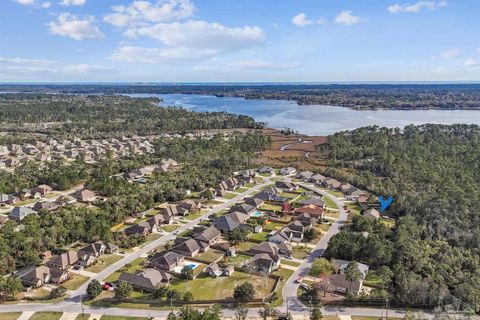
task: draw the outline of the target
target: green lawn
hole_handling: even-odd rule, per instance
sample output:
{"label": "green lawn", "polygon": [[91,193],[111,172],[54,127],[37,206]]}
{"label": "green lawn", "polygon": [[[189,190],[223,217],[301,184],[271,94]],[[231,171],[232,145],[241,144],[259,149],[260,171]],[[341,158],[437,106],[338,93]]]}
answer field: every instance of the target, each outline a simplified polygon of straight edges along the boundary
{"label": "green lawn", "polygon": [[235,247],[237,251],[241,251],[245,252],[250,250],[250,248],[258,244],[256,243],[247,241],[236,245],[235,246]]}
{"label": "green lawn", "polygon": [[262,231],[264,232],[256,233],[252,233],[247,237],[252,240],[262,241],[266,241],[269,233],[268,231]]}
{"label": "green lawn", "polygon": [[90,314],[78,314],[76,318],[74,319],[77,320],[89,320],[90,318]]}
{"label": "green lawn", "polygon": [[118,280],[119,276],[123,272],[133,273],[135,271],[144,269],[144,268],[141,264],[145,262],[145,258],[137,258],[131,263],[126,265],[120,269],[113,273],[104,280],[110,282]]}
{"label": "green lawn", "polygon": [[171,232],[175,230],[179,227],[179,225],[173,224],[171,225],[164,225],[160,227],[160,229],[166,232]]}
{"label": "green lawn", "polygon": [[294,199],[300,196],[300,194],[291,192],[283,192],[279,194],[281,195],[279,196],[284,197],[290,199]]}
{"label": "green lawn", "polygon": [[271,211],[275,211],[280,212],[282,209],[283,208],[279,205],[275,205],[267,203],[266,203],[260,207],[260,210]]}
{"label": "green lawn", "polygon": [[323,189],[323,190],[336,197],[344,197],[344,194],[342,192],[335,190],[327,189]]}
{"label": "green lawn", "polygon": [[255,186],[255,183],[246,183],[244,186],[244,188],[251,188]]}
{"label": "green lawn", "polygon": [[224,255],[224,252],[219,250],[213,249],[209,249],[208,251],[204,253],[197,257],[200,259],[213,262],[214,261],[220,257]]}
{"label": "green lawn", "polygon": [[230,192],[222,196],[222,198],[228,199],[232,199],[236,197],[237,195],[238,197],[238,194]]}
{"label": "green lawn", "polygon": [[85,276],[77,274],[71,273],[70,272],[71,279],[70,279],[62,284],[63,286],[69,290],[75,290],[79,288],[82,284],[86,282],[89,278]]}
{"label": "green lawn", "polygon": [[62,315],[62,313],[60,312],[36,312],[28,319],[31,320],[59,320]]}
{"label": "green lawn", "polygon": [[276,222],[267,221],[266,225],[262,228],[265,230],[270,231],[275,231],[280,229],[286,226],[286,224],[284,224]]}
{"label": "green lawn", "polygon": [[21,312],[14,312],[10,313],[0,313],[0,320],[16,320],[21,314]]}
{"label": "green lawn", "polygon": [[282,259],[281,262],[281,264],[283,264],[296,267],[300,266],[300,263],[286,259]]}
{"label": "green lawn", "polygon": [[242,188],[238,188],[237,190],[234,190],[239,193],[241,193],[245,192],[249,190],[249,187],[240,187]]}
{"label": "green lawn", "polygon": [[307,247],[304,247],[300,245],[301,246],[294,246],[293,249],[293,257],[299,259],[304,259],[308,256],[311,251],[311,249]]}
{"label": "green lawn", "polygon": [[274,284],[274,280],[270,278],[263,278],[255,275],[251,275],[243,272],[236,271],[229,277],[224,277],[212,278],[204,274],[201,275],[194,280],[188,281],[176,278],[172,282],[169,286],[170,289],[175,289],[182,293],[189,291],[193,293],[194,299],[200,300],[217,299],[223,299],[228,297],[232,297],[235,286],[244,282],[249,282],[254,286],[256,293],[256,297],[260,298],[269,293],[272,289]]}
{"label": "green lawn", "polygon": [[118,255],[114,254],[108,254],[110,255],[106,255],[98,257],[93,265],[87,267],[85,270],[90,272],[97,273],[103,270],[110,265],[122,259],[122,257]]}
{"label": "green lawn", "polygon": [[360,206],[358,204],[354,203],[349,203],[348,202],[347,207],[353,215],[354,214],[360,214],[361,210]]}
{"label": "green lawn", "polygon": [[15,206],[23,206],[34,203],[39,201],[39,199],[25,199],[27,200],[20,201],[15,204]]}
{"label": "green lawn", "polygon": [[247,255],[236,253],[238,254],[234,257],[227,257],[224,263],[229,265],[230,264],[239,267],[245,263],[245,262],[249,261],[252,257]]}
{"label": "green lawn", "polygon": [[185,217],[186,219],[192,221],[190,220],[194,220],[201,216],[207,212],[207,210],[202,210],[196,213],[192,213],[188,215]]}
{"label": "green lawn", "polygon": [[335,202],[328,197],[325,196],[322,198],[325,203],[327,208],[336,209],[338,209],[338,207]]}

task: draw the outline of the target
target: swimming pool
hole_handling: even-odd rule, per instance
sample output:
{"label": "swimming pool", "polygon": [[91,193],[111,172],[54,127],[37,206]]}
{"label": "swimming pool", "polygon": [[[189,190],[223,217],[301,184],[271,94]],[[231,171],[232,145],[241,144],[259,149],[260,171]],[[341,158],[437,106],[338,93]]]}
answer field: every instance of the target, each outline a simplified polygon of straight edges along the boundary
{"label": "swimming pool", "polygon": [[173,271],[177,273],[181,273],[181,271],[184,267],[188,267],[192,269],[192,270],[196,269],[199,265],[199,264],[192,261],[191,261],[185,260],[187,261],[184,261],[174,268]]}
{"label": "swimming pool", "polygon": [[250,216],[254,217],[258,217],[262,216],[262,212],[258,211],[255,212],[250,214]]}

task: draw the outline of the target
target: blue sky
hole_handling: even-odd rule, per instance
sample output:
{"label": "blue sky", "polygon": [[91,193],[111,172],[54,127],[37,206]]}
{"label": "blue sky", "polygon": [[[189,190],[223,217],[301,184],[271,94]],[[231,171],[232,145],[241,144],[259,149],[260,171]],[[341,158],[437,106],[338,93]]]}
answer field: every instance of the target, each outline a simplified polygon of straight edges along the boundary
{"label": "blue sky", "polygon": [[139,81],[162,82],[323,82],[384,81],[480,81],[480,1],[476,0],[361,0],[148,0],[143,1],[123,0],[0,0],[0,82],[64,82]]}

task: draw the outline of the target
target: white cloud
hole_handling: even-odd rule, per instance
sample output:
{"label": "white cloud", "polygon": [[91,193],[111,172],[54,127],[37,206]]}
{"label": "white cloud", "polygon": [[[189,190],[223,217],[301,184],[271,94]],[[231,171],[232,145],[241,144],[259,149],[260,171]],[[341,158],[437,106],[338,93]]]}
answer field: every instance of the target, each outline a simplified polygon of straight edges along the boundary
{"label": "white cloud", "polygon": [[299,13],[299,14],[293,17],[291,21],[294,25],[301,27],[304,27],[310,25],[317,24],[321,24],[325,23],[325,19],[324,18],[320,18],[316,20],[311,20],[307,18],[305,13]]}
{"label": "white cloud", "polygon": [[407,3],[401,4],[395,4],[388,7],[388,11],[392,13],[417,13],[421,11],[421,10],[425,8],[431,10],[431,11],[446,7],[448,5],[447,1],[419,1],[418,3],[412,4]]}
{"label": "white cloud", "polygon": [[464,65],[467,67],[479,67],[480,65],[480,60],[472,59],[468,59],[466,60]]}
{"label": "white cloud", "polygon": [[14,0],[18,3],[24,5],[31,5],[35,3],[35,0]]}
{"label": "white cloud", "polygon": [[87,0],[62,0],[62,2],[60,2],[61,5],[66,6],[81,6],[85,5],[86,1]]}
{"label": "white cloud", "polygon": [[49,27],[51,33],[54,34],[71,37],[76,40],[93,39],[100,39],[104,38],[104,34],[100,31],[98,27],[93,24],[95,20],[93,16],[86,16],[82,18],[68,13],[63,13],[58,16],[57,21],[53,21],[47,24]]}
{"label": "white cloud", "polygon": [[187,18],[192,16],[195,9],[193,3],[189,0],[157,0],[156,2],[144,1],[133,1],[129,6],[120,5],[112,7],[113,13],[108,14],[104,17],[104,21],[119,27],[131,25],[136,25],[148,23],[155,23],[173,21]]}
{"label": "white cloud", "polygon": [[0,75],[6,79],[44,79],[48,78],[53,79],[72,79],[72,77],[85,76],[98,76],[108,74],[118,74],[120,71],[109,67],[86,64],[66,64],[62,62],[50,60],[23,58],[16,58],[0,57]]}
{"label": "white cloud", "polygon": [[50,8],[51,4],[51,2],[43,2],[41,5],[42,8],[46,9]]}
{"label": "white cloud", "polygon": [[211,58],[216,55],[243,49],[262,44],[265,40],[265,34],[261,28],[254,26],[248,26],[233,28],[227,27],[218,23],[211,23],[203,21],[188,21],[182,23],[178,22],[166,24],[167,23],[161,23],[151,26],[127,29],[125,36],[132,38],[136,38],[140,36],[145,36],[159,41],[165,47],[157,48],[147,48],[126,46],[118,49],[113,54],[112,59],[116,61],[138,61],[146,63],[164,63],[169,61],[200,60]]}
{"label": "white cloud", "polygon": [[362,22],[366,22],[367,20],[362,18],[358,16],[354,16],[352,13],[352,11],[347,10],[343,10],[345,11],[340,12],[340,14],[336,17],[335,22],[341,24],[347,25],[351,25],[356,24]]}
{"label": "white cloud", "polygon": [[441,57],[442,59],[449,60],[457,58],[461,55],[461,51],[458,49],[449,49],[451,50],[447,50],[443,52],[442,51]]}

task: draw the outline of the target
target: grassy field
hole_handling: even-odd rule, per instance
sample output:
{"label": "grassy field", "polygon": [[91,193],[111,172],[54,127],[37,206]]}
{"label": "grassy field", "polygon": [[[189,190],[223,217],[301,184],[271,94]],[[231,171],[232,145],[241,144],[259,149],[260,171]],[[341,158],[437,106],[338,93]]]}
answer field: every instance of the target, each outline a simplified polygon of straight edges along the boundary
{"label": "grassy field", "polygon": [[192,221],[190,220],[194,220],[201,216],[207,212],[207,210],[202,210],[196,213],[192,213],[188,215],[185,217],[186,219]]}
{"label": "grassy field", "polygon": [[293,249],[293,257],[299,259],[304,259],[308,256],[311,251],[311,249],[307,247],[304,247],[300,245],[301,246],[294,246]]}
{"label": "grassy field", "polygon": [[297,193],[287,192],[281,192],[280,195],[282,197],[290,199],[294,199],[300,196],[301,195]]}
{"label": "grassy field", "polygon": [[327,208],[336,209],[338,210],[339,209],[335,202],[328,197],[325,196],[322,198],[325,203],[325,204]]}
{"label": "grassy field", "polygon": [[103,270],[108,266],[122,259],[122,257],[118,255],[114,254],[108,254],[110,255],[106,255],[98,257],[93,265],[87,267],[85,270],[90,272],[97,273]]}
{"label": "grassy field", "polygon": [[229,192],[227,193],[221,197],[227,199],[232,199],[236,197],[237,196],[239,195],[236,193]]}
{"label": "grassy field", "polygon": [[89,320],[90,318],[90,314],[78,314],[76,318],[74,319],[77,320]]}
{"label": "grassy field", "polygon": [[15,320],[20,316],[21,312],[14,312],[10,313],[0,313],[0,320]]}
{"label": "grassy field", "polygon": [[354,203],[349,203],[348,202],[347,207],[353,215],[354,214],[360,214],[361,210],[360,206],[358,204]]}
{"label": "grassy field", "polygon": [[282,259],[281,262],[281,264],[283,264],[296,267],[300,266],[300,263],[286,259]]}
{"label": "grassy field", "polygon": [[143,246],[149,243],[162,237],[164,235],[157,233],[151,233],[147,235],[145,240],[142,245]]}
{"label": "grassy field", "polygon": [[268,294],[272,289],[274,284],[274,280],[270,278],[263,278],[255,275],[251,275],[246,273],[236,271],[229,277],[224,277],[212,278],[205,274],[201,275],[194,280],[187,281],[175,278],[169,286],[170,289],[176,289],[182,294],[189,291],[192,292],[195,300],[222,299],[232,297],[235,286],[244,282],[249,282],[254,286],[256,293],[256,297],[260,298]]}
{"label": "grassy field", "polygon": [[277,296],[277,299],[272,303],[272,307],[276,307],[281,305],[283,301],[283,298],[282,293],[284,285],[287,279],[289,279],[291,275],[292,275],[294,271],[288,269],[280,268],[280,269],[274,272],[273,274],[281,277],[280,284],[277,288],[276,292]]}
{"label": "grassy field", "polygon": [[71,277],[72,278],[62,284],[64,285],[63,286],[69,290],[75,290],[79,288],[82,284],[86,282],[89,278],[85,276],[77,274],[71,273],[70,272]]}
{"label": "grassy field", "polygon": [[284,224],[276,222],[267,221],[265,226],[262,228],[265,230],[271,231],[275,231],[280,229],[286,226],[286,224]]}
{"label": "grassy field", "polygon": [[282,209],[280,205],[274,205],[266,203],[260,207],[260,210],[271,211],[275,211],[280,212]]}
{"label": "grassy field", "polygon": [[226,264],[230,264],[239,267],[245,263],[245,262],[249,261],[252,257],[247,255],[236,253],[238,254],[234,257],[227,257],[225,261]]}
{"label": "grassy field", "polygon": [[36,312],[28,319],[31,320],[59,320],[62,315],[62,313],[60,312]]}
{"label": "grassy field", "polygon": [[171,225],[165,225],[160,227],[160,229],[166,232],[171,232],[175,230],[179,227],[179,225],[173,224]]}
{"label": "grassy field", "polygon": [[132,273],[137,270],[142,270],[143,268],[141,264],[145,262],[145,258],[137,258],[131,263],[126,265],[122,268],[118,270],[106,278],[105,281],[111,282],[114,281],[118,280],[119,277],[122,272],[125,272]]}
{"label": "grassy field", "polygon": [[248,242],[245,242],[235,245],[236,250],[239,251],[249,251],[251,247],[252,247],[258,244],[257,243],[246,241]]}
{"label": "grassy field", "polygon": [[339,215],[339,211],[337,210],[332,210],[326,209],[324,212],[325,217],[333,218],[334,219],[338,219]]}
{"label": "grassy field", "polygon": [[332,190],[327,188],[320,188],[324,191],[336,197],[344,197],[344,194],[341,192],[336,190]]}
{"label": "grassy field", "polygon": [[264,232],[256,233],[252,233],[247,237],[252,240],[262,241],[266,241],[269,233],[268,231],[262,231]]}
{"label": "grassy field", "polygon": [[214,261],[220,257],[224,255],[224,252],[219,250],[211,249],[197,257],[200,259],[213,262]]}

